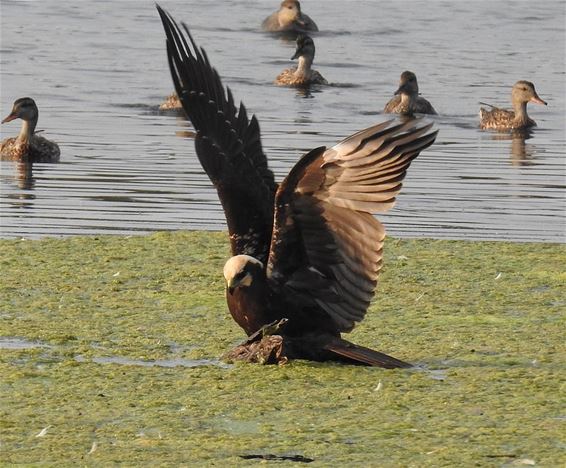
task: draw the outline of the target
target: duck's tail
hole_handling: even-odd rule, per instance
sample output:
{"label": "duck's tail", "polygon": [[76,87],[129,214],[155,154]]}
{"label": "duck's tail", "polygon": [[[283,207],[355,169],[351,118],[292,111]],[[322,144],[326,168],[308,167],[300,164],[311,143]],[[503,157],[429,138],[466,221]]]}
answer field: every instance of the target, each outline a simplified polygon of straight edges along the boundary
{"label": "duck's tail", "polygon": [[409,368],[414,366],[410,364],[383,353],[361,346],[352,343],[346,340],[340,338],[336,338],[324,346],[325,349],[341,357],[346,358],[360,364],[390,369],[397,368]]}
{"label": "duck's tail", "polygon": [[480,101],[479,102],[480,105],[484,105],[494,109],[494,108],[498,108],[497,107],[488,103],[487,103]]}

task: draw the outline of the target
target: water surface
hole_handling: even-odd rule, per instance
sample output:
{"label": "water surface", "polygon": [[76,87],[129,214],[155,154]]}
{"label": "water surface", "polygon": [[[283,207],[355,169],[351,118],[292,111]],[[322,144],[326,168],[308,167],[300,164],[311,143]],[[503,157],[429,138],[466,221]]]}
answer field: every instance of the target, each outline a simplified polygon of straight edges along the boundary
{"label": "water surface", "polygon": [[[418,75],[421,92],[441,114],[433,119],[440,130],[438,141],[412,164],[396,208],[382,218],[392,236],[565,242],[565,182],[565,3],[547,0],[534,7],[527,1],[469,2],[429,1],[386,2],[358,1],[345,12],[343,0],[307,0],[302,8],[317,21],[322,32],[316,36],[316,67],[334,86],[314,89],[309,95],[271,85],[275,76],[290,64],[295,45],[258,31],[259,22],[278,5],[279,1],[163,1],[174,17],[186,21],[225,81],[261,122],[264,149],[279,180],[305,151],[321,145],[331,145],[354,132],[387,118],[379,113],[396,88],[400,72],[408,68]],[[35,164],[32,168],[11,162],[1,162],[1,237],[33,237],[81,234],[136,234],[160,230],[225,228],[224,218],[215,193],[195,157],[190,125],[182,117],[158,112],[156,107],[172,89],[164,47],[164,34],[153,2],[109,1],[1,1],[1,113],[7,115],[15,98],[31,95],[40,107],[39,129],[61,145],[62,156],[60,164]],[[508,107],[511,85],[520,78],[533,81],[548,107],[529,105],[529,112],[539,125],[527,139],[478,130],[478,100]],[[2,125],[2,138],[18,133],[18,122]]]}

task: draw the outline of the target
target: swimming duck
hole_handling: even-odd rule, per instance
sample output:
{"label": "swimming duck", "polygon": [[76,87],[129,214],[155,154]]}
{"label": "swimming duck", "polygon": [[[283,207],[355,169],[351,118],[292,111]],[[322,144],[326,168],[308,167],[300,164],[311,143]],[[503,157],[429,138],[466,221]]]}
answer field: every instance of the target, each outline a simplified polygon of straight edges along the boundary
{"label": "swimming duck", "polygon": [[399,87],[395,93],[395,97],[390,100],[386,105],[384,109],[384,113],[398,113],[404,115],[411,115],[415,113],[429,114],[436,115],[437,113],[428,100],[418,95],[419,91],[416,75],[412,72],[408,71],[404,71],[400,77]]}
{"label": "swimming duck", "polygon": [[269,16],[262,23],[262,30],[270,32],[306,32],[304,31],[315,32],[319,30],[315,22],[307,15],[301,12],[300,2],[296,0],[283,0],[280,5],[280,9]]}
{"label": "swimming duck", "polygon": [[160,110],[181,110],[182,106],[178,96],[176,93],[173,93],[166,98],[166,99],[159,107]]}
{"label": "swimming duck", "polygon": [[497,129],[501,130],[512,129],[521,129],[536,126],[536,122],[527,116],[527,103],[532,102],[544,105],[548,105],[538,95],[532,82],[521,80],[513,85],[511,96],[513,111],[503,109],[483,103],[480,103],[491,107],[491,110],[480,108],[480,128],[485,129]]}
{"label": "swimming duck", "polygon": [[45,138],[34,133],[38,119],[38,109],[34,100],[28,97],[24,97],[16,100],[13,105],[11,113],[0,122],[3,124],[19,118],[23,121],[19,136],[4,139],[0,144],[0,150],[1,160],[24,160],[32,162],[59,162],[60,150],[57,144],[48,140]]}
{"label": "swimming duck", "polygon": [[314,84],[329,84],[318,71],[311,69],[315,53],[315,48],[313,40],[307,35],[302,34],[298,36],[296,43],[297,43],[295,54],[291,57],[291,61],[298,58],[298,67],[287,69],[280,73],[275,80],[275,84],[282,86],[288,86],[305,87]]}

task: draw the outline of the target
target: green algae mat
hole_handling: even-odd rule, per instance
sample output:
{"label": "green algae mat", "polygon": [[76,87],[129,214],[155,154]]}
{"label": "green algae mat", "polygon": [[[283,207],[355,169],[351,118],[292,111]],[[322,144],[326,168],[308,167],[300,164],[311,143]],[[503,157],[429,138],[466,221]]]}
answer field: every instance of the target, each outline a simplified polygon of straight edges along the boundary
{"label": "green algae mat", "polygon": [[31,464],[58,466],[254,466],[258,464],[289,466],[475,466],[563,466],[565,462],[564,361],[566,290],[566,250],[560,245],[389,239],[386,244],[385,265],[375,300],[366,319],[348,338],[418,365],[414,370],[388,370],[336,364],[295,361],[283,366],[227,365],[218,358],[244,336],[228,314],[224,300],[222,267],[228,256],[226,234],[182,232],[138,237],[82,237],[62,239],[0,241],[0,465]]}

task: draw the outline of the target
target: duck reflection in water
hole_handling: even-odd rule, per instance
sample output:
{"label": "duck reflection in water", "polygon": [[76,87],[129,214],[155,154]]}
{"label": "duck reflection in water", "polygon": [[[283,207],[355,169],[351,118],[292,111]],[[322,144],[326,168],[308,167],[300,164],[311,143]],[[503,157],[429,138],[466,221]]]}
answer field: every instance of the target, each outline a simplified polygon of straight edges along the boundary
{"label": "duck reflection in water", "polygon": [[176,121],[178,125],[182,129],[176,130],[175,135],[182,138],[193,139],[196,137],[196,133],[193,128],[193,127],[189,125],[185,116],[181,106],[179,115],[176,116]]}
{"label": "duck reflection in water", "polygon": [[513,166],[526,166],[535,165],[536,148],[532,145],[526,143],[526,140],[532,138],[533,130],[529,128],[525,128],[521,129],[516,129],[508,133],[498,133],[491,136],[491,140],[510,140],[511,144],[509,150],[510,161]]}
{"label": "duck reflection in water", "polygon": [[3,164],[0,171],[1,177],[1,185],[11,186],[15,185],[20,190],[7,190],[4,194],[5,201],[12,212],[17,209],[28,210],[33,209],[35,206],[33,202],[36,198],[36,194],[34,190],[37,179],[33,176],[33,163],[28,161],[15,161],[15,164]]}
{"label": "duck reflection in water", "polygon": [[296,98],[307,99],[314,99],[316,94],[321,93],[321,89],[313,89],[307,86],[307,87],[298,88],[294,88]]}
{"label": "duck reflection in water", "polygon": [[[17,172],[15,177],[17,185],[20,189],[27,190],[32,190],[35,184],[35,180],[33,177],[33,163],[28,161],[19,161],[16,165],[16,170]],[[24,198],[30,198],[28,197],[21,197]]]}

